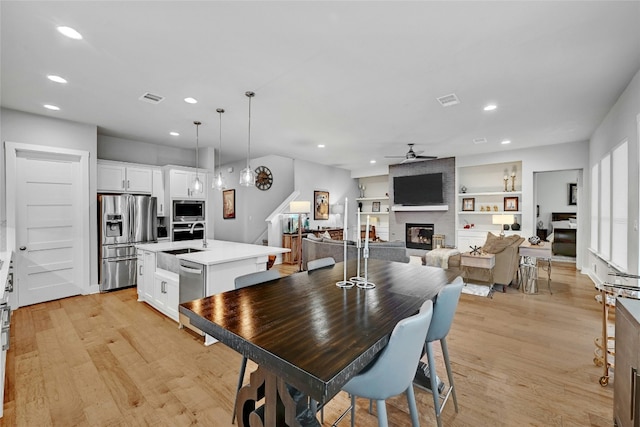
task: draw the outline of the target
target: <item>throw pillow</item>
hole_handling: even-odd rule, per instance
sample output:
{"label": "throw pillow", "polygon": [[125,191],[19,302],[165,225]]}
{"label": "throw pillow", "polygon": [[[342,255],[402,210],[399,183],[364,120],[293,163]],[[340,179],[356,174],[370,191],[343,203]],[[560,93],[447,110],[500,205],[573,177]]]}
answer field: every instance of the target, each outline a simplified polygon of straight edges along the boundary
{"label": "throw pillow", "polygon": [[325,231],[322,237],[325,239],[331,239],[331,236],[329,232],[327,231]]}
{"label": "throw pillow", "polygon": [[485,253],[496,254],[501,252],[509,246],[513,244],[521,237],[517,235],[504,236],[504,237],[494,235],[490,232],[488,232],[486,241],[482,249]]}

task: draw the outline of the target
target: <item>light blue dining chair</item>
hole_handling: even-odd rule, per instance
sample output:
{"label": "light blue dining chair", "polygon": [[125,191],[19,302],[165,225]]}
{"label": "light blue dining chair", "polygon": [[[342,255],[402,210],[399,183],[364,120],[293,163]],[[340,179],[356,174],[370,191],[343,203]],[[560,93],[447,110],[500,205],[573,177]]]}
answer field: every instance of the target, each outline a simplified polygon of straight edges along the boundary
{"label": "light blue dining chair", "polygon": [[[280,278],[279,270],[273,269],[269,270],[252,273],[234,278],[234,283],[235,289],[238,289],[266,282]],[[246,369],[247,362],[247,358],[243,356],[241,364],[233,410],[232,419],[232,424],[235,423],[236,413],[236,409],[238,394],[242,386]]]}
{"label": "light blue dining chair", "polygon": [[413,426],[419,426],[418,415],[413,388],[413,380],[422,351],[433,313],[433,302],[429,300],[422,305],[418,314],[404,319],[397,323],[386,346],[380,353],[379,357],[343,386],[343,390],[351,395],[351,427],[355,426],[355,410],[356,396],[376,400],[379,427],[383,427],[388,425],[385,400],[401,393],[406,393]]}
{"label": "light blue dining chair", "polygon": [[310,261],[307,262],[307,270],[310,271],[329,266],[335,265],[335,259],[332,257],[324,257],[326,258],[321,258]]}
{"label": "light blue dining chair", "polygon": [[[454,281],[442,288],[436,297],[433,312],[433,317],[425,341],[425,345],[428,362],[430,389],[426,389],[433,394],[436,419],[438,427],[442,426],[441,414],[450,395],[454,396],[453,397],[456,414],[458,411],[458,405],[446,339],[452,324],[462,289],[464,285],[462,277],[457,277]],[[434,341],[440,341],[449,383],[449,388],[443,398],[442,405],[440,402],[438,378],[436,372],[436,368],[433,345]]]}

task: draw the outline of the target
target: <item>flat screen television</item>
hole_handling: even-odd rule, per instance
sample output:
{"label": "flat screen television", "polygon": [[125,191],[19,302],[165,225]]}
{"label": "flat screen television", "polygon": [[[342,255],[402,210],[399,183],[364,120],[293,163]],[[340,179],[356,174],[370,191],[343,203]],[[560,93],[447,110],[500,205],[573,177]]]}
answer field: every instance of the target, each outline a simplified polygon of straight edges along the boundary
{"label": "flat screen television", "polygon": [[443,195],[443,173],[431,173],[422,175],[402,176],[394,177],[394,204],[410,206],[444,204]]}

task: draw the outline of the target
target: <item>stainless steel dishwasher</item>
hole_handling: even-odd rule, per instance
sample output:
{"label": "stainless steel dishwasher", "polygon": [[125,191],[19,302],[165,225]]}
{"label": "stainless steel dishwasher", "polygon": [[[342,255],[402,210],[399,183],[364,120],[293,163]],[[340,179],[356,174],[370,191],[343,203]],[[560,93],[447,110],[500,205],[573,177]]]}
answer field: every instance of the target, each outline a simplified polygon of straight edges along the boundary
{"label": "stainless steel dishwasher", "polygon": [[181,303],[205,297],[206,281],[206,266],[196,263],[184,260],[179,260],[179,303]]}

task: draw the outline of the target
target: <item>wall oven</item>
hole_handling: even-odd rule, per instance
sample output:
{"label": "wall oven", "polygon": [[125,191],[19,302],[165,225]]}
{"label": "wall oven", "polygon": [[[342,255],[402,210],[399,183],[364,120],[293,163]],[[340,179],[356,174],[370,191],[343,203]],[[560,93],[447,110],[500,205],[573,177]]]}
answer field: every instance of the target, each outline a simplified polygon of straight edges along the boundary
{"label": "wall oven", "polygon": [[197,200],[173,200],[173,222],[186,222],[205,221],[205,202]]}

